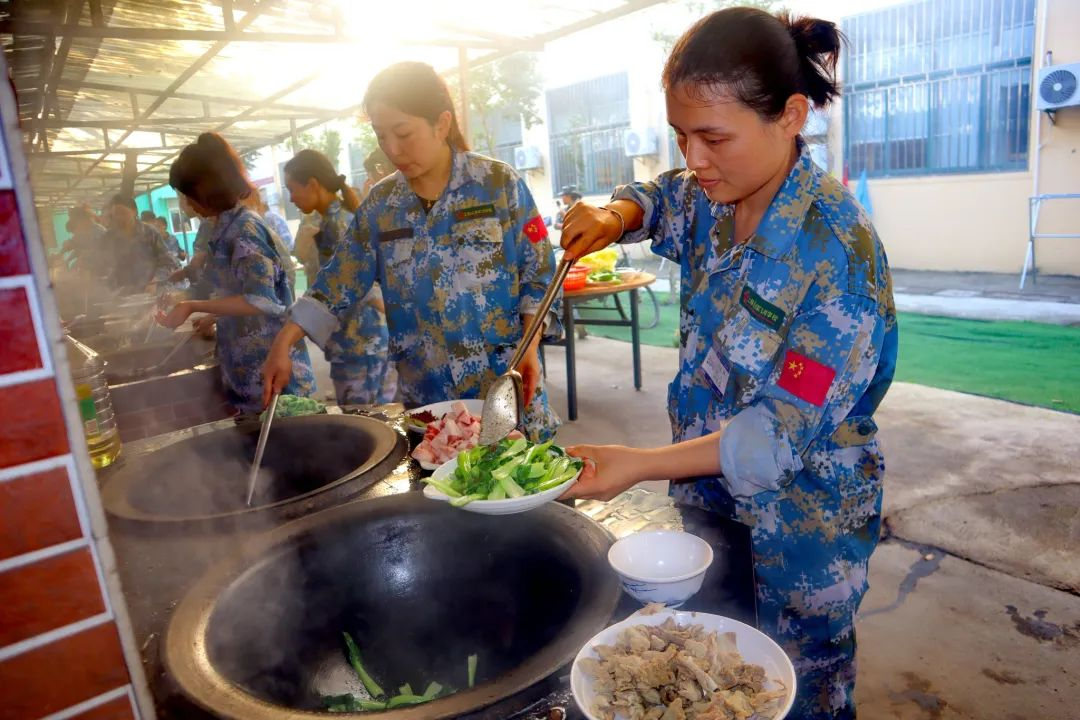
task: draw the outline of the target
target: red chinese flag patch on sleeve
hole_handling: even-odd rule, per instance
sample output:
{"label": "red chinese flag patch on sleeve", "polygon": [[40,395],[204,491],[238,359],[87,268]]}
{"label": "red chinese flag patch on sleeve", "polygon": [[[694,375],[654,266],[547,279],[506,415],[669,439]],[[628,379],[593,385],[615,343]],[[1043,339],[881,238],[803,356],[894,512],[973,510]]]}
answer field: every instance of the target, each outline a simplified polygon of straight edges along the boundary
{"label": "red chinese flag patch on sleeve", "polygon": [[822,407],[837,371],[790,349],[785,354],[783,368],[778,383],[780,387],[797,397],[818,407]]}
{"label": "red chinese flag patch on sleeve", "polygon": [[523,231],[527,238],[533,243],[537,243],[544,239],[548,236],[547,228],[540,216],[536,215],[524,225]]}

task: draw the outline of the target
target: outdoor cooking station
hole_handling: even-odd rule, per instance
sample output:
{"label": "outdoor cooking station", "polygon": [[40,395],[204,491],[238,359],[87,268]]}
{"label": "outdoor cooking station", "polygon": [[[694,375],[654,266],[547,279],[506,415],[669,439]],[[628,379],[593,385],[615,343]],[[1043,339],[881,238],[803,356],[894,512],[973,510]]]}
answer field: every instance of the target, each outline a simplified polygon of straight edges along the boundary
{"label": "outdoor cooking station", "polygon": [[[461,717],[477,720],[582,717],[569,694],[569,660],[595,632],[641,607],[622,592],[604,557],[612,536],[584,515],[556,503],[509,521],[465,513],[419,497],[421,471],[409,457],[398,406],[381,406],[372,418],[325,415],[286,419],[274,425],[284,451],[266,458],[269,468],[282,468],[286,486],[273,489],[253,511],[228,494],[185,499],[176,489],[196,486],[209,467],[228,467],[224,453],[252,453],[254,429],[226,420],[125,445],[123,461],[100,476],[120,573],[145,667],[161,718],[216,717],[187,698],[174,677],[182,674],[188,687],[195,684],[226,713],[239,717],[288,717],[290,707],[311,707],[319,674],[306,665],[336,651],[342,625],[361,613],[376,615],[372,622],[401,624],[403,652],[419,637],[432,637],[429,617],[444,624],[474,604],[483,604],[489,623],[515,635],[505,654],[492,653],[475,690],[460,692],[430,705],[379,713],[379,717]],[[686,606],[754,623],[749,534],[740,526],[691,508],[678,508],[685,529],[706,538],[717,554],[710,581]],[[513,612],[539,613],[516,596],[533,571],[542,584],[528,588],[551,608],[536,636],[528,637]],[[414,662],[434,673],[445,669],[385,649],[396,628],[387,628],[374,650],[388,674],[407,673]],[[300,479],[314,473],[304,460],[349,437],[364,445],[356,456],[329,460],[312,481]],[[490,560],[500,571],[468,559],[468,548],[482,549],[496,532],[505,536]],[[451,632],[442,649],[463,664],[470,643]],[[199,661],[213,663],[226,682],[215,687],[192,669]],[[498,645],[469,618],[459,621],[465,636]],[[355,573],[350,587],[330,587],[352,567]],[[181,603],[193,586],[205,602]],[[491,607],[507,607],[506,623],[491,615]],[[460,565],[461,582],[455,586],[446,574]],[[281,596],[282,588],[302,587],[304,595]],[[203,457],[184,470],[184,461],[194,450]],[[371,597],[357,588],[378,588],[387,595]],[[179,616],[171,635],[166,631],[175,612]]]}

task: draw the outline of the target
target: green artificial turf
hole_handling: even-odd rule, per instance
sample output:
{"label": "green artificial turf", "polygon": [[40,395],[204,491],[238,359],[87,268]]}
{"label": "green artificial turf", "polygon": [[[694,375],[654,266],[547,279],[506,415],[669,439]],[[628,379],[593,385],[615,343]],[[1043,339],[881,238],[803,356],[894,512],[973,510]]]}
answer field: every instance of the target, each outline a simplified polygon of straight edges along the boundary
{"label": "green artificial turf", "polygon": [[[1080,414],[1080,328],[1026,322],[978,321],[900,313],[899,355],[896,380],[992,397]],[[660,306],[660,324],[655,328],[642,331],[642,342],[649,346],[678,347],[678,306],[666,303],[667,293],[656,293]],[[587,327],[588,334],[630,341],[630,330],[622,328]],[[654,312],[648,294],[641,292],[642,322],[649,322]],[[581,317],[612,317],[579,305]],[[628,314],[628,302],[623,302]]]}

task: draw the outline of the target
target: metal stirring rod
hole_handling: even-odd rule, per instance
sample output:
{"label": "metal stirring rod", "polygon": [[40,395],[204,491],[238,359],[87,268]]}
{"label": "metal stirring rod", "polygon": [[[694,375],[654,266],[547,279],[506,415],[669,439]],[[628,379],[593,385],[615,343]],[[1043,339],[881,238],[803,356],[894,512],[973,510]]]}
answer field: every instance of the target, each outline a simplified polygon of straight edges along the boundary
{"label": "metal stirring rod", "polygon": [[261,464],[272,421],[274,418],[280,393],[274,393],[266,412],[266,416],[263,421],[257,446],[254,460],[249,475],[246,505],[250,507],[252,502],[259,471]]}

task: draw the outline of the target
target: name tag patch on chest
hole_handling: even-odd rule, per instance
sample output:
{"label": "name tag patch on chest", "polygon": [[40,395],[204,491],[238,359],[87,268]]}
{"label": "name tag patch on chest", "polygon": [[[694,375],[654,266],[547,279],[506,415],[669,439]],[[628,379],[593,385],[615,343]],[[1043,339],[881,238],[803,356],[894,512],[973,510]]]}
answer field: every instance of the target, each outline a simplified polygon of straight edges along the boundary
{"label": "name tag patch on chest", "polygon": [[835,370],[790,349],[786,352],[783,362],[783,368],[777,384],[781,388],[798,398],[818,407],[822,407],[836,374]]}
{"label": "name tag patch on chest", "polygon": [[410,227],[406,227],[380,232],[379,237],[380,241],[386,242],[404,239],[409,239],[414,237],[414,230]]}
{"label": "name tag patch on chest", "polygon": [[778,330],[783,324],[786,315],[784,311],[764,299],[748,285],[744,285],[740,295],[740,304],[757,320],[774,330]]}
{"label": "name tag patch on chest", "polygon": [[477,219],[496,217],[495,205],[489,204],[480,205],[461,209],[454,211],[454,217],[456,222],[460,222]]}
{"label": "name tag patch on chest", "polygon": [[725,394],[730,376],[730,367],[715,347],[710,349],[702,365],[702,369],[707,380],[718,397],[723,398]]}

